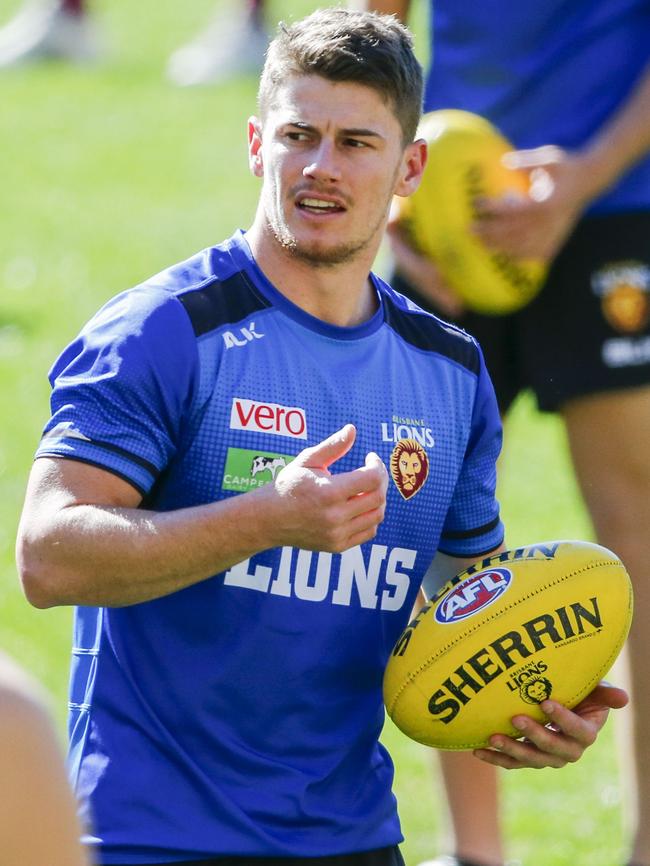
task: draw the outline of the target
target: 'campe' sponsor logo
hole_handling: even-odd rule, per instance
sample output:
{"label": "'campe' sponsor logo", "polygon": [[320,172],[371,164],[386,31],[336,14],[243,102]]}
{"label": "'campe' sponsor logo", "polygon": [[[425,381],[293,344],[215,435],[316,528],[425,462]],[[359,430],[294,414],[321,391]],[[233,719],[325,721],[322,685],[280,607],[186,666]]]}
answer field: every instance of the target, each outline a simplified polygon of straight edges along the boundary
{"label": "'campe' sponsor logo", "polygon": [[304,409],[297,407],[288,407],[277,404],[260,402],[242,398],[234,397],[232,403],[230,421],[230,429],[248,430],[300,439],[307,439],[306,415]]}
{"label": "'campe' sponsor logo", "polygon": [[512,579],[512,572],[506,568],[493,568],[470,576],[461,581],[441,602],[435,612],[435,620],[442,624],[454,623],[464,619],[487,607],[499,598],[507,589]]}

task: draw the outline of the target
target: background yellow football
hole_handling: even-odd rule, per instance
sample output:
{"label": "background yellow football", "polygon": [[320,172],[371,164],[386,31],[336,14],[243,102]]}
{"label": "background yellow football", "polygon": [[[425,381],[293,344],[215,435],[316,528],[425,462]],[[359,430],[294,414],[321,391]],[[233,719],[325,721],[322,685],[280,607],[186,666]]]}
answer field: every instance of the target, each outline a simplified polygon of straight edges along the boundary
{"label": "background yellow football", "polygon": [[397,218],[416,249],[435,262],[445,280],[457,293],[468,308],[489,315],[499,315],[512,312],[525,306],[540,289],[546,273],[546,266],[538,261],[514,259],[503,253],[489,250],[469,228],[475,220],[473,201],[478,196],[526,195],[530,183],[526,172],[505,168],[500,158],[513,147],[492,124],[478,115],[461,110],[447,109],[428,113],[423,118],[418,134],[429,144],[429,156],[420,187],[411,197],[394,197],[394,207]]}
{"label": "background yellow football", "polygon": [[403,732],[418,742],[444,749],[471,749],[485,745],[493,732],[520,736],[510,722],[513,715],[524,713],[540,721],[545,718],[538,704],[549,697],[571,708],[581,701],[611,668],[628,634],[632,613],[632,591],[630,579],[620,559],[605,547],[581,541],[554,541],[516,549],[483,560],[456,576],[429,600],[398,640],[384,674],[384,699],[388,714]]}

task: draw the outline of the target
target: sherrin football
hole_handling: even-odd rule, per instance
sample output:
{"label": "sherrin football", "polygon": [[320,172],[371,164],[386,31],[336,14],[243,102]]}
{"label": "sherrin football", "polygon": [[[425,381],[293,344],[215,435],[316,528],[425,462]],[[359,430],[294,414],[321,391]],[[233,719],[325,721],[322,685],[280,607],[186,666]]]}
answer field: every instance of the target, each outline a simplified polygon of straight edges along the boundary
{"label": "sherrin football", "polygon": [[416,249],[435,262],[443,278],[457,293],[469,309],[488,315],[500,315],[516,311],[526,305],[540,290],[547,267],[540,261],[514,259],[504,253],[488,249],[470,229],[475,220],[474,200],[479,196],[500,197],[507,194],[522,196],[528,194],[529,180],[527,172],[505,168],[500,158],[513,147],[490,122],[475,114],[457,109],[445,109],[424,114],[418,135],[429,143],[429,156],[420,186],[412,196],[394,198],[394,213]]}
{"label": "sherrin football", "polygon": [[388,714],[400,730],[416,741],[442,749],[461,750],[485,746],[491,733],[521,736],[511,724],[512,716],[524,713],[541,722],[545,718],[538,704],[549,697],[573,709],[608,672],[622,647],[630,627],[633,603],[631,581],[619,557],[602,546],[582,541],[552,541],[515,549],[484,559],[457,575],[429,600],[397,641],[384,675],[384,700]]}

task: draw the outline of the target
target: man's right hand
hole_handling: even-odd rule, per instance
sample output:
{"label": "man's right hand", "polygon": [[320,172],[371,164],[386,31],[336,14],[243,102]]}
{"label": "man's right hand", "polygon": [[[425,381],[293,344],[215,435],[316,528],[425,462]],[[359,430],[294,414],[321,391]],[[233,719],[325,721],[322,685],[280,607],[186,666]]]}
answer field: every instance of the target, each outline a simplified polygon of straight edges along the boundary
{"label": "man's right hand", "polygon": [[354,470],[332,475],[329,467],[350,451],[356,437],[356,429],[350,423],[318,444],[305,449],[279,473],[274,482],[259,490],[272,512],[275,538],[272,546],[294,546],[302,549],[332,552],[341,552],[375,537],[378,526],[384,518],[388,480],[386,468],[376,453],[371,452],[366,455],[365,464]]}

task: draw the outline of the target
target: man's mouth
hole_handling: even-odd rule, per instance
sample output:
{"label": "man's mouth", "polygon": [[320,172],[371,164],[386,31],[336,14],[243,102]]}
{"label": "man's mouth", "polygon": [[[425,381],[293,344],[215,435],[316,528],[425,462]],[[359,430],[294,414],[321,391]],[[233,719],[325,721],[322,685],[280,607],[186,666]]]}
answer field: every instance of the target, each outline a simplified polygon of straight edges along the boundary
{"label": "man's mouth", "polygon": [[315,214],[343,212],[346,209],[338,202],[315,197],[304,197],[297,202],[297,206],[302,210]]}

